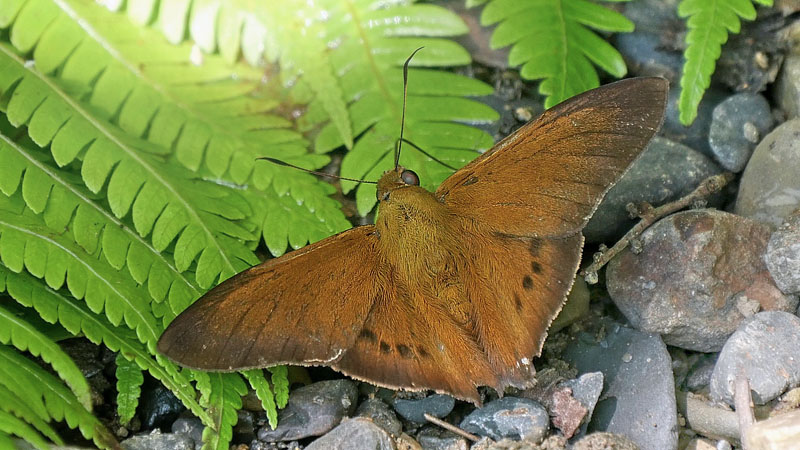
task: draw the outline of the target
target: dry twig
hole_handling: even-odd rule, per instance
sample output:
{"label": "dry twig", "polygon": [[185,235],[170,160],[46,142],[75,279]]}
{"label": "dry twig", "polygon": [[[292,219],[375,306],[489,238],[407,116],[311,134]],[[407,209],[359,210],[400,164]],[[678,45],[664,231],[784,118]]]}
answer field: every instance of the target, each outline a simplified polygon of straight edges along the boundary
{"label": "dry twig", "polygon": [[597,281],[597,271],[610,261],[614,257],[629,245],[636,246],[637,239],[645,229],[661,218],[693,204],[710,195],[719,191],[733,179],[733,175],[730,171],[707,178],[691,193],[677,200],[655,208],[646,203],[638,206],[637,211],[641,220],[630,230],[612,247],[597,254],[592,264],[579,273],[585,277],[587,283],[594,285]]}
{"label": "dry twig", "polygon": [[473,442],[477,442],[481,439],[477,436],[467,432],[456,426],[435,417],[425,412],[424,414],[425,419],[432,423],[461,436]]}
{"label": "dry twig", "polygon": [[738,420],[740,439],[744,450],[748,450],[747,447],[746,434],[748,430],[755,422],[754,413],[752,407],[752,399],[748,377],[743,373],[738,373],[734,381],[734,405]]}

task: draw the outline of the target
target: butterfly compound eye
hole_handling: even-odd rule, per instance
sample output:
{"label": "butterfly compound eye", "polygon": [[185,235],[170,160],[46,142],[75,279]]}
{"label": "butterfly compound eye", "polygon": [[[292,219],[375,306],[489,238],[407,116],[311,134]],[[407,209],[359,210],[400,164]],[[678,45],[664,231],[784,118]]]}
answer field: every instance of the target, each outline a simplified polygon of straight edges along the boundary
{"label": "butterfly compound eye", "polygon": [[401,174],[401,178],[404,183],[408,185],[419,186],[420,182],[418,175],[414,172],[410,170],[404,170]]}

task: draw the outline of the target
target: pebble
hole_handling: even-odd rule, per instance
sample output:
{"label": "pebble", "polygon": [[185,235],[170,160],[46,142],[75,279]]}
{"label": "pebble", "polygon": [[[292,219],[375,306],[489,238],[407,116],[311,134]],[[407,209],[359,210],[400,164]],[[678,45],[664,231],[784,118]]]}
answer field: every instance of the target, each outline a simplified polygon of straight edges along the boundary
{"label": "pebble", "polygon": [[350,419],[344,421],[326,434],[305,447],[306,450],[327,450],[331,449],[344,450],[395,450],[396,448],[393,441],[387,432],[367,418],[358,417]]}
{"label": "pebble", "polygon": [[778,311],[767,311],[755,315],[742,323],[735,333],[730,337],[721,351],[711,379],[710,392],[712,399],[733,405],[734,378],[742,371],[749,380],[754,403],[763,404],[777,397],[789,389],[800,386],[800,318],[792,314]]}
{"label": "pebble", "polygon": [[775,98],[781,108],[789,119],[800,117],[800,53],[795,53],[790,55],[785,60],[776,87],[776,91]]}
{"label": "pebble", "polygon": [[459,436],[449,431],[433,426],[425,426],[417,435],[417,441],[424,450],[469,450],[469,445],[465,438]]}
{"label": "pebble", "polygon": [[717,353],[711,354],[698,354],[700,356],[689,369],[688,375],[685,380],[684,385],[689,391],[696,392],[701,390],[709,386],[714,367],[716,365]]}
{"label": "pebble", "polygon": [[[605,432],[595,432],[579,440],[572,446],[572,450],[639,450],[640,448],[635,442],[624,435]],[[654,449],[659,447],[644,447],[643,445],[642,449],[654,448]]]}
{"label": "pebble", "polygon": [[750,219],[717,210],[704,209],[679,212],[659,221],[641,234],[642,250],[638,255],[626,249],[611,261],[606,272],[607,288],[612,299],[634,328],[646,332],[659,333],[667,344],[690,350],[709,352],[719,351],[743,319],[761,310],[793,311],[797,306],[797,298],[784,295],[775,285],[762,259],[770,233],[769,228]]}
{"label": "pebble", "polygon": [[350,380],[338,380],[322,381],[299,388],[291,392],[286,407],[278,412],[278,425],[276,429],[265,427],[260,428],[258,432],[258,439],[267,442],[286,441],[300,439],[311,436],[319,436],[327,432],[340,423],[345,416],[349,416],[355,408],[358,393],[355,384]]}
{"label": "pebble", "polygon": [[142,421],[142,427],[145,429],[151,429],[169,424],[175,420],[181,412],[186,409],[180,400],[169,390],[162,385],[158,384],[149,389],[145,389],[140,400],[139,411]]}
{"label": "pebble", "polygon": [[607,194],[584,230],[584,235],[588,242],[598,243],[602,242],[611,243],[615,241],[637,222],[629,217],[626,207],[628,203],[646,202],[656,206],[675,200],[693,191],[701,181],[710,176],[721,173],[722,169],[708,157],[686,146],[661,137],[656,137],[618,182]]}
{"label": "pebble", "polygon": [[358,407],[356,412],[356,416],[364,417],[368,418],[392,435],[399,435],[402,430],[402,425],[395,413],[385,402],[377,398],[371,398],[361,403]]}
{"label": "pebble", "polygon": [[193,416],[187,417],[180,417],[172,424],[171,429],[172,433],[177,434],[183,434],[188,436],[198,445],[198,449],[202,444],[202,434],[204,427],[200,419]]}
{"label": "pebble", "polygon": [[577,400],[586,410],[586,415],[581,421],[579,430],[573,437],[579,437],[584,435],[591,420],[594,409],[601,395],[604,383],[604,378],[603,373],[598,371],[582,374],[576,379],[566,380],[559,385],[571,389],[573,398]]}
{"label": "pebble", "polygon": [[756,145],[771,129],[773,125],[773,119],[768,102],[762,95],[750,93],[740,93],[727,98],[714,108],[709,133],[709,145],[718,163],[724,168],[733,172],[739,172],[743,170]]}
{"label": "pebble", "polygon": [[500,399],[492,401],[470,413],[461,421],[460,426],[465,431],[495,440],[506,438],[517,440],[529,439],[539,443],[544,438],[547,431],[549,422],[548,413],[542,405],[532,400],[507,396]]}
{"label": "pebble", "polygon": [[604,374],[606,388],[595,408],[589,429],[625,435],[644,449],[653,449],[673,450],[677,448],[678,439],[677,410],[670,356],[664,343],[658,335],[640,332],[608,320],[595,324],[598,328],[594,333],[582,332],[567,345],[562,357],[583,373],[599,371]]}
{"label": "pebble", "polygon": [[453,410],[455,403],[455,399],[449,395],[435,394],[419,399],[395,399],[393,403],[393,407],[398,414],[407,420],[417,423],[426,423],[427,421],[424,416],[426,413],[437,418],[441,418],[446,416]]}
{"label": "pebble", "polygon": [[777,228],[790,214],[800,206],[800,177],[797,172],[800,165],[800,119],[794,119],[779,126],[766,136],[756,148],[741,177],[735,213],[761,221]]}
{"label": "pebble", "polygon": [[121,442],[122,448],[126,450],[195,450],[195,442],[192,438],[185,434],[179,433],[162,433],[157,429],[149,434],[142,434],[133,436]]}
{"label": "pebble", "polygon": [[771,275],[779,289],[786,294],[800,294],[800,209],[787,218],[785,222],[771,235],[764,258],[765,263]]}
{"label": "pebble", "polygon": [[[637,76],[659,76],[667,79],[671,82],[677,82],[681,73],[682,63],[682,57],[680,52],[667,49],[663,46],[662,38],[660,34],[642,30],[637,27],[633,32],[615,34],[615,46],[622,55],[631,73]],[[633,5],[641,2],[633,2],[628,5]]]}
{"label": "pebble", "polygon": [[682,124],[679,119],[678,103],[680,92],[679,84],[673,83],[669,93],[665,119],[659,134],[672,140],[690,147],[712,158],[714,157],[709,145],[708,136],[714,108],[728,96],[727,92],[713,85],[706,91],[699,105],[696,119],[688,127]]}
{"label": "pebble", "polygon": [[746,439],[748,446],[748,450],[766,450],[787,449],[796,448],[800,439],[800,410],[796,410],[785,413],[770,418],[763,421],[756,422],[747,432]]}

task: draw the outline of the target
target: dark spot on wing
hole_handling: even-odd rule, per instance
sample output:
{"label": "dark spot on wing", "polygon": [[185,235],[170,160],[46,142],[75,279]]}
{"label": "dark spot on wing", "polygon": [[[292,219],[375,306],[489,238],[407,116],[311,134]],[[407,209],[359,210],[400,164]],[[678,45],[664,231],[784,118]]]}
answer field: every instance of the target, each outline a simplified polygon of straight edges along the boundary
{"label": "dark spot on wing", "polygon": [[520,298],[518,294],[516,293],[514,293],[515,306],[518,313],[521,312],[522,308],[522,303]]}
{"label": "dark spot on wing", "polygon": [[389,344],[384,341],[381,341],[379,345],[381,353],[387,354],[391,352],[391,348]]}
{"label": "dark spot on wing", "polygon": [[372,343],[376,343],[377,341],[377,337],[373,331],[369,329],[365,328],[364,327],[359,334],[358,338],[366,340]]}
{"label": "dark spot on wing", "polygon": [[530,290],[533,289],[533,281],[531,277],[527,275],[523,278],[523,286],[526,290]]}
{"label": "dark spot on wing", "polygon": [[532,270],[534,274],[541,274],[543,270],[541,265],[540,263],[536,261],[532,261],[531,266]]}
{"label": "dark spot on wing", "polygon": [[403,358],[409,358],[413,357],[413,353],[409,347],[403,344],[398,344],[396,347],[397,350]]}
{"label": "dark spot on wing", "polygon": [[462,184],[462,186],[467,186],[476,183],[478,180],[478,178],[474,176],[472,177],[471,177]]}
{"label": "dark spot on wing", "polygon": [[429,358],[430,356],[429,352],[423,347],[417,347],[417,353],[423,358]]}

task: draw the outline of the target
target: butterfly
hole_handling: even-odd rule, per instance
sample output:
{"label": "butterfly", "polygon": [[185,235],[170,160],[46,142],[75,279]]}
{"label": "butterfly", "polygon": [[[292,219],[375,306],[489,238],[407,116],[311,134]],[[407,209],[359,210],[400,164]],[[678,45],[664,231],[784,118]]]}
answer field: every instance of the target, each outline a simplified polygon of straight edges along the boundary
{"label": "butterfly", "polygon": [[478,386],[491,386],[501,395],[506,387],[527,388],[534,382],[533,358],[539,355],[549,327],[565,301],[580,262],[584,238],[581,232],[606,192],[613,186],[647,145],[662,123],[668,90],[667,80],[659,78],[633,78],[609,84],[576,96],[548,110],[451,175],[433,193],[421,188],[416,173],[399,165],[384,173],[376,185],[380,211],[375,224],[353,228],[249,269],[219,284],[177,317],[160,337],[157,350],[181,365],[200,370],[231,371],[282,365],[323,365],[374,385],[411,390],[433,390],[479,404]]}

